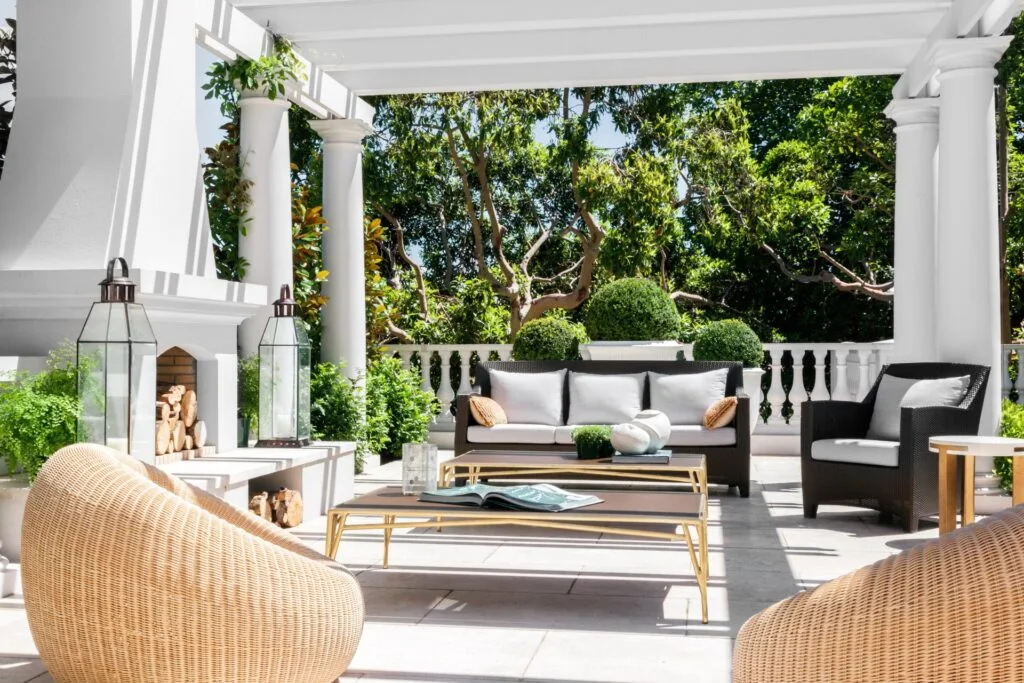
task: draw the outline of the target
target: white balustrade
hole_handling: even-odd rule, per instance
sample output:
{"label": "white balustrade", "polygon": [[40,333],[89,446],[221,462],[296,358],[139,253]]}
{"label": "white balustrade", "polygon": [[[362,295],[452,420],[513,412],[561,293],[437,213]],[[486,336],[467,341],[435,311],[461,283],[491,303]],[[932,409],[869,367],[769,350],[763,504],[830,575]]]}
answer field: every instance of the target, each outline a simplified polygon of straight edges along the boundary
{"label": "white balustrade", "polygon": [[[770,383],[764,397],[770,408],[768,425],[786,425],[783,429],[787,432],[798,430],[801,403],[806,400],[862,400],[868,392],[891,355],[892,343],[772,343],[763,345],[767,353]],[[473,353],[482,361],[490,360],[493,356],[503,360],[510,359],[512,346],[508,344],[471,344],[467,345],[392,345],[385,347],[385,354],[399,356],[404,367],[413,368],[413,358],[420,358],[421,387],[437,398],[442,406],[450,406],[456,396],[473,392]],[[1024,345],[1004,345],[1003,366],[992,374],[1002,382],[1003,395],[1024,404]],[[813,357],[813,385],[806,386],[803,373],[806,353]],[[435,421],[439,425],[450,425],[454,419],[449,410],[442,410]],[[432,388],[431,367],[439,366],[441,381],[437,392]],[[454,354],[458,354],[458,373],[453,382],[451,373]],[[686,358],[692,358],[692,345],[685,348]],[[784,372],[788,381],[782,381]]]}

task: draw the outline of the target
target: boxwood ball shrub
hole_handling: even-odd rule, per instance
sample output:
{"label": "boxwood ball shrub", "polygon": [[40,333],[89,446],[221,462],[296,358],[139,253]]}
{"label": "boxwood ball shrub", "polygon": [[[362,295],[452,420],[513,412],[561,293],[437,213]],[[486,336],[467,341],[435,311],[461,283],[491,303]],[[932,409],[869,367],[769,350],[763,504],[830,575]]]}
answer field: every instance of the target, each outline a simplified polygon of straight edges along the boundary
{"label": "boxwood ball shrub", "polygon": [[579,459],[597,459],[611,457],[614,453],[614,448],[611,443],[611,427],[602,425],[576,427],[571,434],[576,448]]}
{"label": "boxwood ball shrub", "polygon": [[747,368],[760,368],[764,360],[763,346],[756,334],[750,327],[740,320],[732,319],[710,322],[698,331],[694,342],[693,351],[694,360],[703,361],[739,361]]}
{"label": "boxwood ball shrub", "polygon": [[627,278],[613,281],[603,286],[591,297],[586,316],[586,330],[593,341],[657,341],[678,339],[680,328],[680,318],[675,304],[669,295],[654,282],[640,278]]}
{"label": "boxwood ball shrub", "polygon": [[588,341],[585,330],[578,324],[559,318],[541,318],[525,323],[519,331],[513,344],[512,357],[516,361],[563,360],[580,360],[579,345]]}

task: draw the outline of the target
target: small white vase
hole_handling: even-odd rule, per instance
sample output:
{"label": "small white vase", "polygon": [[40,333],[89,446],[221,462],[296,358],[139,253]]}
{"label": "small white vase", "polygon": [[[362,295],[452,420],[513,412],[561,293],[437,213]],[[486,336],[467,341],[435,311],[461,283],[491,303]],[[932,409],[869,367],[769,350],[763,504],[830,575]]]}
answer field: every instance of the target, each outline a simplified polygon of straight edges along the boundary
{"label": "small white vase", "polygon": [[660,411],[650,409],[639,412],[630,424],[641,428],[647,433],[650,440],[646,453],[654,453],[663,448],[671,434],[671,424],[667,416]]}
{"label": "small white vase", "polygon": [[650,438],[647,431],[638,426],[629,423],[612,426],[611,440],[612,446],[620,453],[632,455],[637,455],[645,453],[650,445]]}

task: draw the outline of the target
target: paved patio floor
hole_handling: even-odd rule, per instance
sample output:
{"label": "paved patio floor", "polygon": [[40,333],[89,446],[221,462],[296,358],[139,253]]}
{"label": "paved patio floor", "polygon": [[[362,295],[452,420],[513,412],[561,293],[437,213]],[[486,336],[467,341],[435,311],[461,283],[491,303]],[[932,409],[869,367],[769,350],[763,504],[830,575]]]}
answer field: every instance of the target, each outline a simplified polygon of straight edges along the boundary
{"label": "paved patio floor", "polygon": [[[353,532],[345,535],[338,558],[356,572],[364,589],[368,615],[362,642],[345,680],[399,683],[677,683],[727,683],[733,639],[745,619],[773,602],[938,535],[934,524],[911,536],[878,521],[878,515],[864,510],[823,505],[816,520],[802,518],[798,458],[754,456],[752,495],[746,500],[713,488],[710,504],[710,553],[709,624],[701,624],[699,599],[684,544],[582,533],[508,527],[397,531],[391,545],[391,569],[381,570],[382,544],[380,532]],[[20,596],[0,600],[0,683],[51,682],[33,646]],[[358,479],[357,492],[397,481],[401,463],[392,463]],[[298,536],[321,551],[325,540],[323,517],[297,528]]]}

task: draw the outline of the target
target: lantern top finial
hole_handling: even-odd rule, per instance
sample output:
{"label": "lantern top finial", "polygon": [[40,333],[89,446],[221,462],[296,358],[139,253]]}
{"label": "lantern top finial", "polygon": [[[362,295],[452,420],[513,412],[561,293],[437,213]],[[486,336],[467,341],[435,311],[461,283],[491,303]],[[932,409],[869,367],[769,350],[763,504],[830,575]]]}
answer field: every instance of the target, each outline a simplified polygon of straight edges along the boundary
{"label": "lantern top finial", "polygon": [[[126,259],[121,256],[110,260],[107,266],[106,277],[100,284],[101,288],[101,303],[133,303],[135,299],[135,289],[136,285],[130,278],[128,265]],[[119,263],[121,271],[118,276],[114,276],[114,267]]]}
{"label": "lantern top finial", "polygon": [[287,284],[283,284],[280,289],[279,299],[273,303],[275,317],[294,317],[295,310],[295,302],[291,297],[291,287]]}

